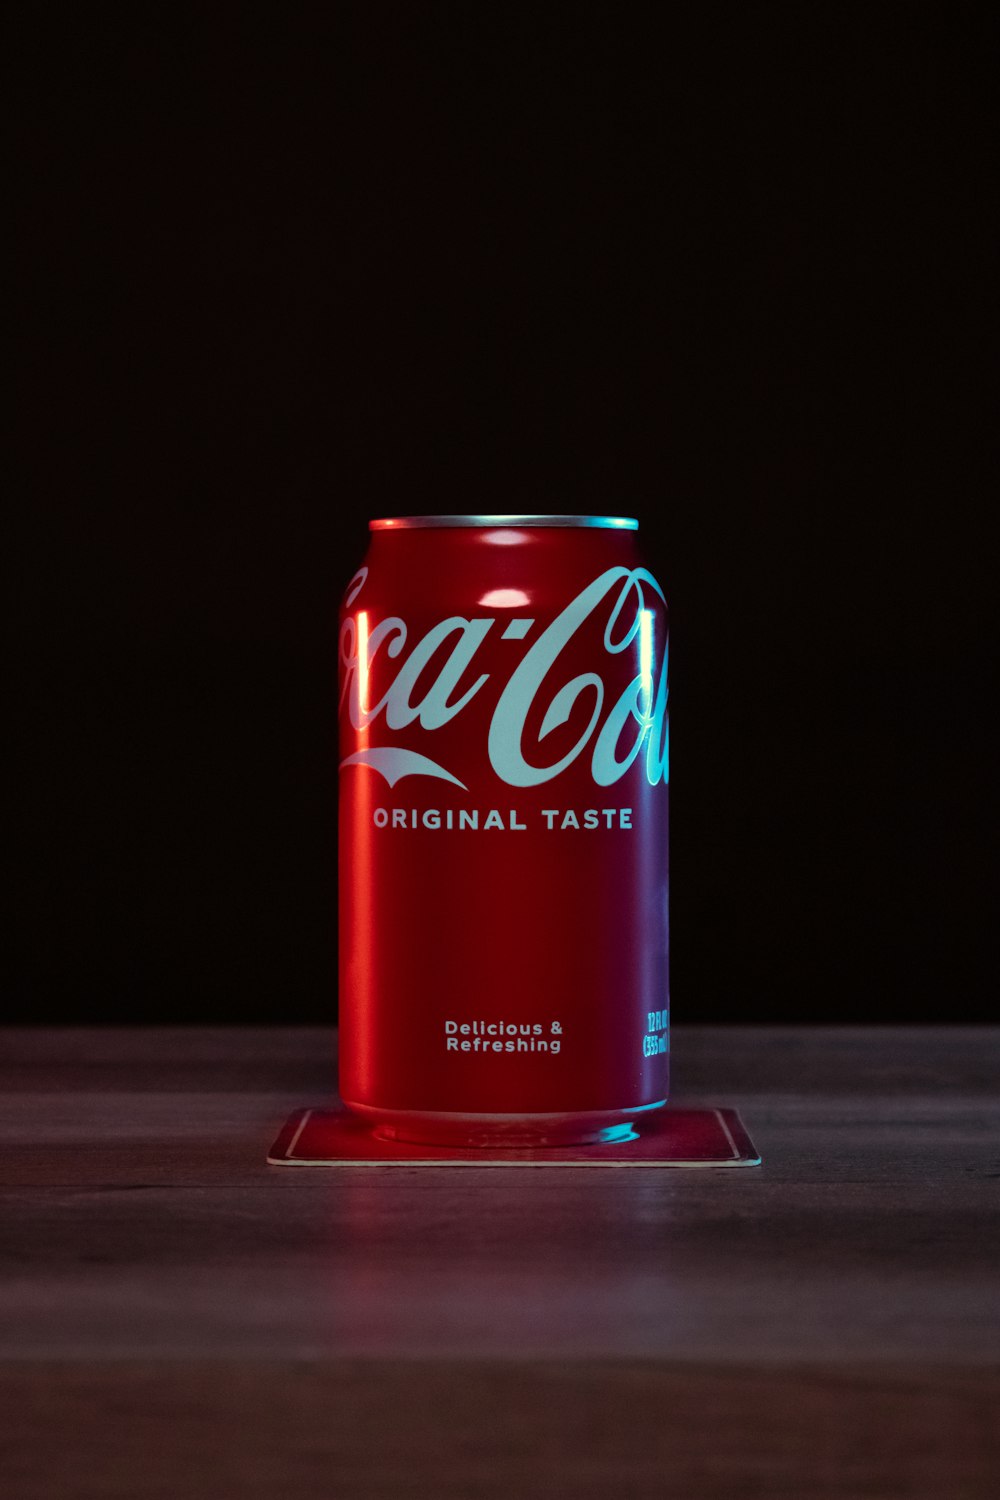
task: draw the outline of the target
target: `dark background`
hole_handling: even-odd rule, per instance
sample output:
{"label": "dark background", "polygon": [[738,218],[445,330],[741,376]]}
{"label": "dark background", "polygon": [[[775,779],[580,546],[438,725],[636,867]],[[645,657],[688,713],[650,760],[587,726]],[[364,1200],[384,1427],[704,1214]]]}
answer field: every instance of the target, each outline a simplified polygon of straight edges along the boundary
{"label": "dark background", "polygon": [[22,10],[13,27],[18,396],[13,435],[22,464],[10,629],[15,983],[6,988],[8,1020],[328,1020],[335,1010],[335,609],[362,556],[368,516],[421,511],[597,511],[639,515],[649,559],[672,593],[674,1007],[679,1020],[972,1020],[984,1015],[993,942],[987,900],[987,673],[996,584],[985,530],[987,408],[980,373],[991,290],[988,6],[906,6],[372,5]]}

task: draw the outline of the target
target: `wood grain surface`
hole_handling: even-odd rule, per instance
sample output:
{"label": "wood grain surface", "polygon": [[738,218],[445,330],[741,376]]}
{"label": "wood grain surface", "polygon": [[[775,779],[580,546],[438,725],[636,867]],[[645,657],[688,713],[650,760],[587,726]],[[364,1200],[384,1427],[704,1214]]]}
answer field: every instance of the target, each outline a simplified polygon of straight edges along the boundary
{"label": "wood grain surface", "polygon": [[13,1497],[228,1496],[461,1496],[914,1497],[978,1500],[998,1487],[1000,1304],[998,1285],[1000,1031],[992,1029],[676,1029],[676,1101],[738,1106],[765,1159],[760,1171],[710,1173],[381,1169],[294,1173],[264,1166],[264,1152],[291,1108],[332,1101],[333,1035],[312,1029],[9,1030],[0,1034],[0,1132],[0,1429],[5,1493]]}

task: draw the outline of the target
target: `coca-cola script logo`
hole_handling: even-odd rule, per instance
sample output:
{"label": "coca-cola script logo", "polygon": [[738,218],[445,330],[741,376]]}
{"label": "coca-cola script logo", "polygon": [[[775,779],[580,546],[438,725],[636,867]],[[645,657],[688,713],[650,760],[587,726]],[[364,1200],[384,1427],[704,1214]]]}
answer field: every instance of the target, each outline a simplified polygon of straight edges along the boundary
{"label": "coca-cola script logo", "polygon": [[[592,778],[599,787],[617,783],[644,752],[645,772],[650,784],[668,780],[668,648],[664,639],[658,677],[654,674],[654,611],[646,606],[644,589],[648,587],[664,600],[662,589],[648,570],[617,567],[607,569],[577,595],[529,646],[500,693],[489,727],[488,756],[496,776],[513,787],[535,787],[552,780],[578,759],[589,745]],[[357,732],[367,731],[382,716],[390,732],[417,723],[431,733],[456,717],[482,689],[492,674],[484,672],[454,701],[451,696],[497,622],[497,616],[443,618],[413,645],[388,689],[373,707],[368,703],[370,667],[378,652],[394,659],[403,655],[408,633],[403,619],[391,616],[372,624],[364,608],[344,620],[339,639],[343,673],[340,706]],[[637,638],[639,672],[607,710],[604,680],[595,670],[576,675],[553,691],[537,737],[539,749],[549,733],[566,722],[584,691],[594,689],[590,721],[569,751],[547,766],[527,760],[523,741],[528,713],[582,623],[604,604],[609,609],[602,642],[608,656],[621,655]],[[407,775],[435,776],[465,789],[465,784],[434,759],[401,746],[365,746],[341,760],[341,768],[363,764],[382,774],[391,786]],[[438,674],[415,702],[412,696],[423,671],[450,638],[455,641]],[[534,619],[508,619],[501,639],[525,639],[531,634]],[[362,568],[350,583],[345,602],[350,608],[362,591],[369,570]]]}

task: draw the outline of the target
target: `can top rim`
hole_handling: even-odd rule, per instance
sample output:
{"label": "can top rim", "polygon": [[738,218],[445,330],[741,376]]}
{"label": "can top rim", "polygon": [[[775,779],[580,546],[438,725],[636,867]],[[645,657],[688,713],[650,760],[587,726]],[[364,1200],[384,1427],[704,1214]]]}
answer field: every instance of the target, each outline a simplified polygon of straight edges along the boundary
{"label": "can top rim", "polygon": [[597,528],[633,531],[638,530],[638,520],[632,517],[552,514],[545,515],[523,514],[493,515],[481,514],[477,515],[436,515],[408,516],[373,519],[369,523],[370,531],[382,531],[433,528],[490,528],[501,527]]}

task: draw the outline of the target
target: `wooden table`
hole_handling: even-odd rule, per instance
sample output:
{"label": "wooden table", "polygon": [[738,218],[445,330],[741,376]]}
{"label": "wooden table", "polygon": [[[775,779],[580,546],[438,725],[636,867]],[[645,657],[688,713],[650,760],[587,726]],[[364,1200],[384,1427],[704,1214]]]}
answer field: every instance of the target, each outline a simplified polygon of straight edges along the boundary
{"label": "wooden table", "polygon": [[291,1108],[330,1100],[333,1036],[318,1030],[15,1030],[0,1034],[3,1128],[0,1327],[5,1496],[295,1500],[295,1496],[628,1499],[632,1497],[983,1497],[997,1484],[1000,1154],[997,1135],[999,1030],[675,1029],[677,1100],[737,1105],[764,1156],[763,1169],[713,1172],[399,1168],[306,1171],[265,1167],[265,1149]]}

